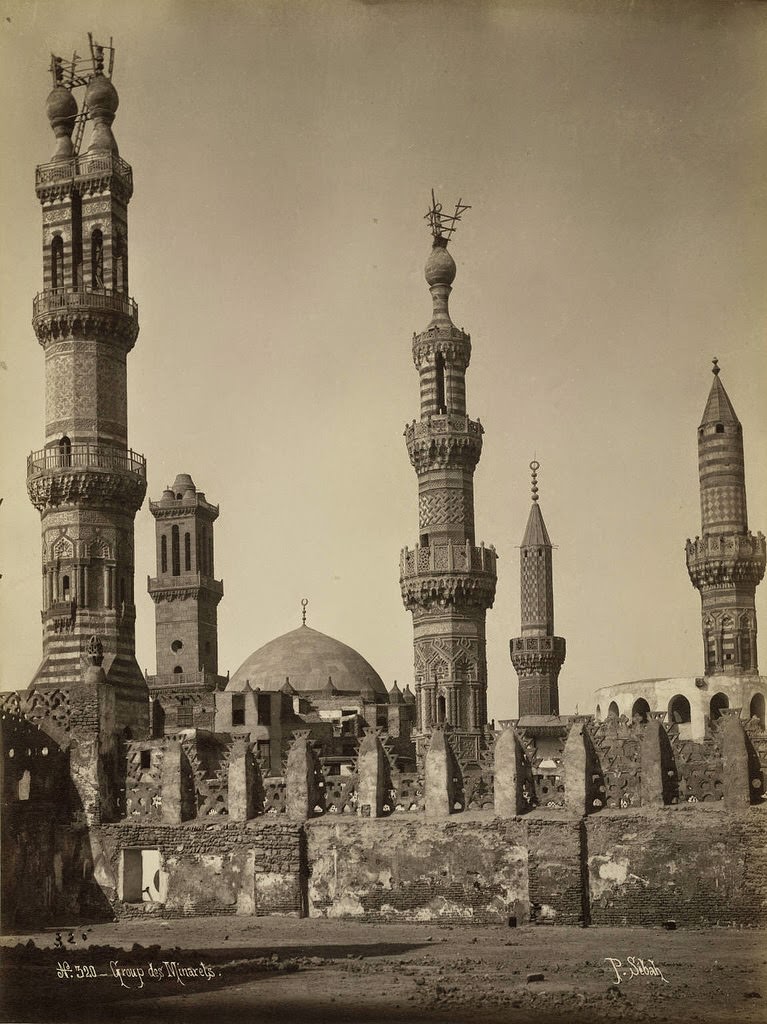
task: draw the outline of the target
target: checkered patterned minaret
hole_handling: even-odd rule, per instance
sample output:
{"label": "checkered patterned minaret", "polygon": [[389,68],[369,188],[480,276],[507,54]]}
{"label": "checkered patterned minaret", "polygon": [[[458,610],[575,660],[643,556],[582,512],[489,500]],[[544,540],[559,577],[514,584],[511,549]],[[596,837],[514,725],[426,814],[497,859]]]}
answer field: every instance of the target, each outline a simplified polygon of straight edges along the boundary
{"label": "checkered patterned minaret", "polygon": [[[33,326],[45,357],[46,397],[45,446],[27,458],[28,495],[41,514],[43,659],[31,686],[40,690],[81,683],[81,660],[90,637],[97,634],[104,648],[103,666],[108,682],[115,687],[117,725],[139,736],[147,725],[147,689],[135,659],[134,518],[146,491],[146,460],[128,448],[126,360],[139,331],[137,305],[128,295],[127,208],[132,192],[132,169],[119,155],[111,127],[118,104],[117,91],[104,72],[100,47],[91,73],[65,86],[60,76],[47,100],[47,113],[58,142],[51,162],[36,167],[36,192],[43,210],[43,289],[33,301]],[[71,138],[79,110],[70,85],[86,85],[85,102],[92,126],[89,148],[78,155]]]}
{"label": "checkered patterned minaret", "polygon": [[748,529],[742,428],[720,378],[720,368],[714,359],[714,379],[698,432],[698,450],[702,535],[686,545],[687,567],[692,583],[701,593],[705,675],[757,673],[755,589],[764,575],[766,558],[765,539],[763,533],[751,534]]}
{"label": "checkered patterned minaret", "polygon": [[566,646],[565,639],[554,635],[554,620],[552,546],[540,508],[537,481],[538,461],[530,463],[532,474],[532,504],[520,551],[521,635],[510,641],[511,659],[519,680],[519,718],[530,715],[559,715],[558,677],[565,658]]}
{"label": "checkered patterned minaret", "polygon": [[[485,624],[486,610],[493,605],[496,582],[496,556],[494,548],[475,544],[473,493],[473,476],[482,448],[482,426],[466,415],[465,374],[471,354],[470,336],[453,325],[447,308],[456,269],[445,239],[438,232],[424,271],[433,299],[433,318],[425,331],[413,337],[413,359],[420,378],[421,416],[405,429],[409,457],[418,477],[420,537],[414,550],[404,549],[399,563],[402,600],[413,617],[417,730],[423,734],[437,723],[449,723],[455,732],[478,738],[487,721]],[[471,756],[472,743],[467,738],[466,753]]]}

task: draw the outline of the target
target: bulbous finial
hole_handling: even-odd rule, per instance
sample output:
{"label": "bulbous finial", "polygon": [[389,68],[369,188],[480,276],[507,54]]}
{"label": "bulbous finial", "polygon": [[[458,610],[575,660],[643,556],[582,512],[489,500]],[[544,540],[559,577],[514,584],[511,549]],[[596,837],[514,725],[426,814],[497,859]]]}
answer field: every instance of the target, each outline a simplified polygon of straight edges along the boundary
{"label": "bulbous finial", "polygon": [[538,502],[539,498],[538,494],[537,475],[538,470],[540,467],[540,463],[534,459],[529,465],[531,472],[531,482],[532,502]]}
{"label": "bulbous finial", "polygon": [[715,376],[718,376],[720,372],[720,368],[718,364],[718,358],[714,357],[712,360],[713,365],[712,372]]}
{"label": "bulbous finial", "polygon": [[308,604],[308,599],[304,597],[301,601],[302,611],[302,625],[305,626],[306,624],[306,608]]}
{"label": "bulbous finial", "polygon": [[71,138],[78,112],[78,106],[75,98],[70,90],[60,84],[56,84],[46,99],[46,114],[57,141],[57,146],[51,161],[69,160],[74,154]]}
{"label": "bulbous finial", "polygon": [[119,103],[118,93],[110,79],[106,78],[103,73],[97,72],[89,81],[85,95],[85,102],[94,123],[92,139],[88,151],[107,151],[117,153],[118,149],[116,141],[112,133],[111,128]]}

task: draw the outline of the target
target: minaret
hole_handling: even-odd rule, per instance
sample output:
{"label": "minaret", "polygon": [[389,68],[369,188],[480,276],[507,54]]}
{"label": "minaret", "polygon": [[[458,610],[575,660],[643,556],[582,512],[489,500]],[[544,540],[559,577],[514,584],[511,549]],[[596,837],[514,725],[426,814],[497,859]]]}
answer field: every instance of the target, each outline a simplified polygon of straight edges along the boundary
{"label": "minaret", "polygon": [[157,675],[148,679],[150,688],[175,683],[186,688],[196,684],[212,690],[218,681],[217,607],[223,595],[223,584],[214,576],[214,523],[219,514],[219,507],[208,503],[204,493],[197,490],[191,476],[179,473],[171,488],[166,488],[159,502],[150,502],[150,510],[156,521],[157,577],[148,579],[148,591],[155,604]]}
{"label": "minaret", "polygon": [[[404,605],[413,614],[417,729],[422,735],[437,723],[449,723],[455,731],[479,736],[487,720],[486,690],[487,686],[485,627],[486,610],[493,605],[496,582],[496,550],[475,545],[473,495],[473,476],[482,448],[482,426],[466,414],[465,375],[471,352],[470,336],[453,325],[448,310],[448,299],[457,268],[446,246],[464,207],[459,203],[453,216],[442,215],[440,205],[434,202],[429,213],[434,242],[424,270],[433,300],[433,316],[426,330],[413,338],[413,359],[420,378],[421,416],[405,429],[409,457],[418,477],[420,536],[414,550],[403,549],[400,562],[400,582]],[[470,744],[478,752],[479,739]]]}
{"label": "minaret", "polygon": [[705,674],[757,674],[755,588],[764,576],[766,557],[765,536],[760,532],[755,536],[748,531],[742,427],[721,381],[718,360],[713,359],[714,379],[698,432],[698,456],[701,508],[701,536],[686,543],[686,562],[691,581],[701,594]]}
{"label": "minaret", "polygon": [[[90,61],[53,59],[54,87],[47,100],[47,113],[58,143],[51,162],[36,167],[36,192],[43,209],[43,289],[33,301],[33,327],[45,354],[46,392],[45,446],[28,457],[27,482],[30,500],[41,513],[43,660],[30,687],[48,689],[81,682],[81,659],[89,637],[97,635],[103,644],[106,680],[116,688],[117,725],[139,735],[147,720],[147,690],[135,659],[133,522],[146,490],[146,460],[128,448],[126,358],[138,335],[138,309],[128,292],[127,206],[132,194],[132,169],[120,156],[111,129],[119,96],[104,69],[104,49],[92,44]],[[85,116],[94,122],[89,146],[84,156],[77,152]],[[86,86],[81,115],[71,89]],[[77,126],[76,145],[71,141]]]}
{"label": "minaret", "polygon": [[554,635],[554,613],[552,559],[552,546],[540,508],[537,481],[537,474],[540,464],[534,460],[530,465],[532,477],[532,503],[520,551],[521,635],[510,641],[511,659],[519,680],[519,718],[530,715],[559,715],[558,677],[567,652],[565,639]]}

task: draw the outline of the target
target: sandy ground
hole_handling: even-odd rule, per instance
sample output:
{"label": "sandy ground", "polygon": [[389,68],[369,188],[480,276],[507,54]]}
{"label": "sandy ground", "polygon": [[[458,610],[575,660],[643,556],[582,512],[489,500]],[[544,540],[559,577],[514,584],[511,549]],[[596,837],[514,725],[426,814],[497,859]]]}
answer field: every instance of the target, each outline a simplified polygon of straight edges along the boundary
{"label": "sandy ground", "polygon": [[[116,923],[60,930],[59,949],[55,929],[0,938],[3,988],[0,1020],[16,1022],[180,1022],[184,1024],[293,1021],[372,1024],[381,1021],[492,1024],[596,1024],[607,1021],[758,1023],[767,1021],[767,932],[747,930],[584,929],[559,927],[441,926],[433,924],[369,925],[349,921],[242,917]],[[619,959],[618,974],[607,958]],[[651,960],[659,973],[649,973]]]}

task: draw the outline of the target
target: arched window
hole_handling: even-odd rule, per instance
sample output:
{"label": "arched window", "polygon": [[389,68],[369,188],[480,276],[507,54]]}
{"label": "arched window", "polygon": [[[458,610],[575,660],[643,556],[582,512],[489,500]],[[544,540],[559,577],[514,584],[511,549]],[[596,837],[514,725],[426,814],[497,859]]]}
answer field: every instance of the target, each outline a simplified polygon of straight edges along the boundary
{"label": "arched window", "polygon": [[104,285],[103,239],[103,233],[99,228],[95,228],[92,233],[91,238],[91,285],[94,290],[103,289]]}
{"label": "arched window", "polygon": [[725,432],[725,428],[723,424],[721,423],[717,423],[715,427],[715,432],[718,433],[723,433]]}
{"label": "arched window", "polygon": [[64,575],[62,579],[62,601],[69,601],[71,597],[70,580],[69,575]]}
{"label": "arched window", "polygon": [[445,365],[443,353],[437,353],[435,359],[436,387],[436,402],[438,414],[445,414],[447,410],[445,396]]}
{"label": "arched window", "polygon": [[616,701],[611,701],[608,708],[608,718],[619,718],[619,709],[618,705]]}
{"label": "arched window", "polygon": [[160,541],[161,551],[160,559],[161,565],[160,570],[162,575],[167,572],[168,559],[167,561],[167,538],[165,534],[163,534]]}
{"label": "arched window", "polygon": [[437,699],[437,719],[440,724],[446,720],[446,701],[444,695],[440,694]]}
{"label": "arched window", "polygon": [[595,716],[597,721],[601,721],[601,708],[599,704],[597,704],[595,712]]}
{"label": "arched window", "polygon": [[173,524],[171,532],[171,549],[172,571],[173,576],[180,576],[180,540],[179,527]]}
{"label": "arched window", "polygon": [[765,727],[765,699],[764,695],[760,693],[756,693],[752,698],[750,704],[750,717],[756,717],[760,723],[763,730]]}
{"label": "arched window", "polygon": [[183,669],[180,665],[176,665],[173,670],[174,674],[183,674]]}
{"label": "arched window", "polygon": [[187,572],[191,571],[191,537],[189,532],[185,532],[184,541],[184,553],[185,571]]}
{"label": "arched window", "polygon": [[115,292],[127,294],[127,257],[125,240],[121,231],[116,231],[114,238],[112,254],[113,272],[113,288]]}
{"label": "arched window", "polygon": [[670,722],[680,724],[691,722],[691,709],[689,701],[685,696],[678,694],[671,698],[668,707],[668,714]]}
{"label": "arched window", "polygon": [[57,289],[64,286],[64,259],[63,240],[60,235],[55,235],[52,241],[51,248],[51,289]]}
{"label": "arched window", "polygon": [[180,728],[189,728],[193,726],[193,706],[190,699],[181,697],[177,710],[177,726]]}
{"label": "arched window", "polygon": [[641,723],[646,723],[650,709],[648,702],[643,698],[638,698],[634,703],[632,710],[632,720]]}
{"label": "arched window", "polygon": [[717,721],[721,716],[722,710],[729,707],[729,698],[723,693],[719,692],[712,697],[710,703],[710,717],[711,721]]}
{"label": "arched window", "polygon": [[59,466],[71,466],[71,452],[72,446],[70,438],[66,435],[63,435],[58,443],[59,453]]}

